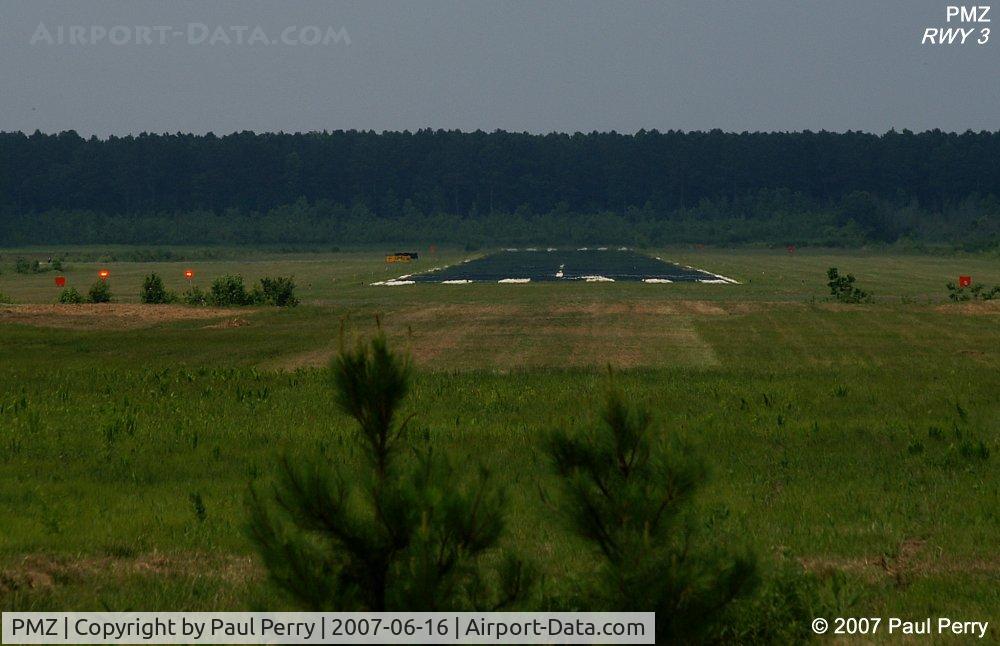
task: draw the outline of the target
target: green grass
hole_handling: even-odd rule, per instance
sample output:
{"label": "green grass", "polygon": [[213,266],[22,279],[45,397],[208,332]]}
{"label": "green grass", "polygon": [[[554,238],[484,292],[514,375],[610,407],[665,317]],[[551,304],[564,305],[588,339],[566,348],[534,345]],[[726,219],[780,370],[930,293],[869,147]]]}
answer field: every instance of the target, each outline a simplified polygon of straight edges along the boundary
{"label": "green grass", "polygon": [[[412,349],[419,369],[409,407],[418,414],[416,431],[455,456],[493,468],[512,496],[507,541],[540,564],[554,588],[567,584],[560,574],[587,567],[592,557],[553,520],[540,492],[556,489],[541,456],[539,439],[549,428],[589,420],[605,382],[603,363],[619,365],[619,381],[636,399],[650,404],[661,424],[685,435],[711,463],[713,478],[698,503],[716,540],[750,546],[766,562],[801,561],[814,571],[841,570],[862,596],[854,615],[946,616],[1000,621],[996,540],[1000,527],[1000,311],[990,304],[948,304],[944,284],[961,274],[1000,284],[1000,262],[989,256],[936,257],[851,253],[672,249],[656,254],[739,279],[744,285],[509,285],[369,287],[370,281],[463,258],[462,252],[386,272],[378,252],[306,253],[168,263],[107,263],[118,298],[137,302],[142,276],[155,269],[172,289],[183,288],[182,269],[191,266],[204,287],[214,275],[241,271],[251,281],[262,275],[295,274],[304,305],[291,311],[247,311],[243,327],[206,328],[207,320],[167,321],[150,326],[109,330],[98,321],[57,328],[50,319],[17,325],[0,312],[0,517],[0,606],[23,609],[233,609],[278,602],[268,597],[243,530],[245,493],[250,482],[265,482],[281,452],[351,460],[350,426],[332,405],[322,365],[336,347],[342,320],[351,334],[371,331],[377,313],[394,340]],[[873,305],[845,306],[827,302],[824,283],[829,265],[854,274],[877,297]],[[20,302],[53,302],[52,274],[16,275],[4,264],[0,290]],[[88,285],[100,263],[72,262],[65,274],[78,288]],[[204,521],[194,512],[193,493],[205,501]]]}

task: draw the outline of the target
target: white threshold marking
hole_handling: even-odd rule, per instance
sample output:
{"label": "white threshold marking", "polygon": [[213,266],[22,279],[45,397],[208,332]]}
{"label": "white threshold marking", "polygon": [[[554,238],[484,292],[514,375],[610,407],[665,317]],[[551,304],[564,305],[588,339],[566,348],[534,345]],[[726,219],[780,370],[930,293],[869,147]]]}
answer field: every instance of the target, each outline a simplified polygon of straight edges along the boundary
{"label": "white threshold marking", "polygon": [[[714,277],[714,279],[707,279],[699,280],[696,282],[709,283],[716,283],[741,284],[737,280],[702,269],[693,267],[689,265],[680,265],[685,268],[694,271],[699,271]],[[656,257],[657,260],[663,260],[660,257]]]}
{"label": "white threshold marking", "polygon": [[453,285],[458,284],[469,284],[474,281],[467,279],[454,279],[452,280],[447,280],[441,281],[441,284],[449,284]]}
{"label": "white threshold marking", "polygon": [[408,280],[413,274],[406,274],[390,280],[374,282],[369,285],[374,286],[395,286],[413,284],[416,282]]}
{"label": "white threshold marking", "polygon": [[663,278],[644,278],[643,281],[645,283],[672,283],[673,281]]}
{"label": "white threshold marking", "polygon": [[705,279],[698,282],[709,283],[741,284],[737,280],[718,274],[706,270],[685,265],[686,268],[695,271],[699,271],[714,277],[712,280]]}
{"label": "white threshold marking", "polygon": [[579,279],[589,283],[592,282],[615,282],[614,279],[608,277],[596,275],[580,276]]}
{"label": "white threshold marking", "polygon": [[394,286],[411,285],[416,284],[415,281],[409,280],[403,280],[396,279],[392,280],[382,281],[371,283],[372,286]]}
{"label": "white threshold marking", "polygon": [[[369,286],[395,286],[415,284],[416,281],[408,280],[415,274],[406,274],[395,278],[384,281],[371,282]],[[436,267],[417,273],[421,275],[429,274],[440,271],[453,265],[446,265],[443,267]],[[461,264],[469,262],[476,258],[466,258],[457,263]],[[474,282],[472,281],[463,281],[466,282]],[[443,282],[450,282],[448,281],[440,281]]]}
{"label": "white threshold marking", "polygon": [[528,283],[532,280],[529,278],[505,278],[498,280],[498,283],[503,284],[519,284]]}

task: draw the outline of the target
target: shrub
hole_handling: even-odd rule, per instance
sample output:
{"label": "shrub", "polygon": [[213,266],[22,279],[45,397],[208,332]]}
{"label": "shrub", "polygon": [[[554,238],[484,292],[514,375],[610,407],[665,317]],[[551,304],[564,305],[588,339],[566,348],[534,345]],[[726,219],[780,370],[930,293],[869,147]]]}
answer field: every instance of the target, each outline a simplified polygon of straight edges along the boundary
{"label": "shrub", "polygon": [[410,363],[390,351],[382,334],[369,343],[360,343],[355,351],[342,350],[330,369],[335,400],[340,409],[357,422],[352,438],[361,450],[363,474],[350,469],[339,456],[336,462],[311,462],[286,457],[280,462],[279,479],[271,501],[251,487],[249,533],[258,547],[272,582],[288,593],[298,606],[314,610],[353,611],[429,611],[467,609],[503,609],[523,599],[531,583],[524,564],[511,555],[497,560],[497,567],[488,571],[483,558],[495,550],[504,526],[504,495],[492,485],[489,474],[481,469],[475,482],[464,485],[451,465],[441,456],[414,448],[407,435],[408,417],[401,420],[401,408],[410,386]]}
{"label": "shrub", "polygon": [[142,288],[140,294],[140,299],[142,303],[151,304],[162,304],[172,302],[176,298],[164,288],[162,279],[157,273],[152,273],[145,276]]}
{"label": "shrub", "polygon": [[207,517],[207,510],[202,496],[200,492],[191,492],[189,497],[195,517],[199,523],[203,523]]}
{"label": "shrub", "polygon": [[208,298],[202,289],[196,286],[192,286],[182,294],[180,298],[182,302],[188,305],[202,306],[207,304]]}
{"label": "shrub", "polygon": [[0,304],[12,304],[13,300],[8,296],[2,292],[0,292]]}
{"label": "shrub", "polygon": [[265,304],[282,307],[289,307],[296,306],[299,302],[294,293],[295,285],[293,277],[262,278],[259,285],[248,293],[242,275],[226,275],[218,278],[213,281],[210,292],[207,296],[207,302],[215,306],[243,306],[259,304]]}
{"label": "shrub", "polygon": [[947,282],[946,287],[949,292],[949,299],[956,302],[961,301],[967,301],[971,299],[970,293],[963,287],[958,287],[954,282]]}
{"label": "shrub", "polygon": [[254,300],[251,294],[247,292],[241,275],[226,275],[215,279],[212,285],[207,301],[214,306],[241,306],[253,304]]}
{"label": "shrub", "polygon": [[946,286],[949,292],[949,299],[953,301],[986,300],[1000,299],[1000,284],[988,289],[984,284],[979,283],[966,287],[960,287],[950,281]]}
{"label": "shrub", "polygon": [[581,584],[582,606],[605,611],[656,611],[656,643],[697,643],[720,629],[727,609],[735,600],[748,594],[757,585],[756,566],[750,557],[733,556],[699,538],[694,524],[684,522],[694,495],[706,479],[703,463],[668,434],[654,427],[648,410],[630,408],[617,390],[609,391],[600,422],[596,427],[575,432],[562,431],[551,434],[546,449],[565,494],[556,505],[577,535],[588,545],[597,568]]}
{"label": "shrub", "polygon": [[734,644],[781,644],[808,643],[814,636],[810,620],[819,616],[851,616],[861,600],[860,589],[848,581],[844,574],[836,570],[815,574],[805,571],[798,565],[780,564],[753,596],[737,600],[732,606],[720,631],[709,641],[713,643]]}
{"label": "shrub", "polygon": [[847,303],[869,303],[873,300],[871,294],[854,286],[856,279],[852,274],[840,275],[837,268],[830,268],[827,272],[828,281],[827,285],[831,291],[831,295],[840,302]]}
{"label": "shrub", "polygon": [[23,257],[18,257],[15,262],[15,272],[23,274],[34,273],[39,273],[40,269],[40,264],[38,260],[29,261]]}
{"label": "shrub", "polygon": [[83,297],[73,286],[62,290],[59,296],[59,303],[70,304],[77,304],[85,302]]}
{"label": "shrub", "polygon": [[93,303],[107,303],[111,301],[112,296],[110,288],[107,281],[99,280],[92,285],[88,292],[88,302]]}
{"label": "shrub", "polygon": [[278,277],[274,278],[264,277],[261,281],[262,302],[271,305],[281,307],[293,307],[299,304],[299,300],[294,296],[295,285],[293,277]]}

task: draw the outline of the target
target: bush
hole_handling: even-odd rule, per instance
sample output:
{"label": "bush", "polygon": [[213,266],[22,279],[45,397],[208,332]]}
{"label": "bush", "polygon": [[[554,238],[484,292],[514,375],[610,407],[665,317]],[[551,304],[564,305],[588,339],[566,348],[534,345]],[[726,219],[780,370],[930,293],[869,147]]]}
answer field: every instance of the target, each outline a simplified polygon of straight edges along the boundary
{"label": "bush", "polygon": [[22,257],[18,257],[15,262],[15,272],[21,274],[36,273],[40,273],[40,264],[38,260],[34,260],[30,261]]}
{"label": "bush", "polygon": [[182,294],[180,298],[183,303],[189,305],[202,306],[207,304],[208,299],[204,291],[200,288],[196,286],[192,286]]}
{"label": "bush", "polygon": [[107,303],[111,301],[112,296],[110,288],[107,281],[99,280],[92,285],[88,293],[88,302],[93,303]]}
{"label": "bush", "polygon": [[949,292],[949,299],[953,301],[986,300],[1000,299],[1000,284],[988,289],[984,284],[979,283],[966,287],[960,287],[950,281],[946,286]]}
{"label": "bush", "polygon": [[484,469],[474,482],[464,483],[444,457],[413,447],[407,432],[409,417],[401,418],[401,407],[411,385],[410,363],[389,350],[382,335],[352,351],[342,350],[330,369],[334,398],[340,409],[357,422],[351,438],[361,451],[362,473],[350,468],[348,460],[310,462],[286,456],[280,463],[279,483],[267,497],[252,488],[250,498],[250,534],[258,548],[273,583],[288,593],[299,607],[319,611],[392,611],[500,610],[523,600],[532,580],[523,563],[511,556],[493,560],[504,525],[505,500]]}
{"label": "bush", "polygon": [[254,298],[246,289],[241,275],[226,275],[215,279],[212,284],[210,293],[207,300],[212,306],[242,306],[254,304]]}
{"label": "bush", "polygon": [[274,278],[264,277],[261,281],[262,302],[271,305],[281,307],[293,307],[298,305],[299,301],[294,295],[295,285],[293,277],[278,277]]}
{"label": "bush", "polygon": [[949,292],[949,299],[956,302],[961,301],[966,301],[971,300],[971,294],[967,291],[965,287],[958,287],[954,282],[947,282],[946,287]]}
{"label": "bush", "polygon": [[840,302],[847,303],[869,303],[873,300],[871,294],[854,286],[856,279],[851,273],[844,276],[840,275],[837,268],[830,268],[827,272],[828,281],[827,285],[831,291],[831,295]]}
{"label": "bush", "polygon": [[77,304],[85,302],[83,297],[73,286],[62,290],[59,296],[59,303],[68,304]]}
{"label": "bush", "polygon": [[162,304],[172,302],[176,300],[175,296],[168,292],[164,287],[162,279],[157,273],[152,273],[145,276],[140,296],[141,303],[152,304]]}
{"label": "bush", "polygon": [[751,557],[729,554],[709,540],[700,540],[696,524],[687,522],[695,493],[707,479],[703,463],[662,429],[654,428],[649,411],[629,407],[618,390],[610,389],[599,424],[590,429],[556,432],[549,438],[547,451],[565,494],[556,505],[579,538],[589,545],[596,568],[581,584],[579,605],[601,611],[656,611],[656,643],[698,643],[722,629],[726,612],[734,601],[749,594],[757,584],[756,565]]}
{"label": "bush", "polygon": [[242,275],[226,275],[218,278],[213,281],[210,292],[205,299],[209,304],[216,306],[245,306],[259,304],[264,304],[282,307],[295,307],[299,302],[294,293],[295,285],[293,277],[262,278],[259,285],[248,293]]}
{"label": "bush", "polygon": [[2,292],[0,292],[0,304],[12,304],[13,300],[8,296]]}
{"label": "bush", "polygon": [[814,636],[810,620],[816,617],[853,616],[861,599],[860,589],[848,581],[844,574],[836,570],[813,574],[796,565],[778,564],[772,575],[764,581],[754,596],[737,600],[730,609],[724,625],[710,642],[728,644],[801,644],[809,642]]}

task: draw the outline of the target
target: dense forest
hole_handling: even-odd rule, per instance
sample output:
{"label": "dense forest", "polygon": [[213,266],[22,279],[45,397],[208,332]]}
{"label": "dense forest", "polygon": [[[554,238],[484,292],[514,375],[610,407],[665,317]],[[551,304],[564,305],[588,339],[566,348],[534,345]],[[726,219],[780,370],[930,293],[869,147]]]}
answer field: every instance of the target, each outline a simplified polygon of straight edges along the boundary
{"label": "dense forest", "polygon": [[903,241],[987,249],[1000,242],[1000,133],[890,132],[885,134],[810,132],[783,133],[659,132],[530,135],[525,133],[425,131],[384,133],[347,131],[299,134],[153,135],[83,139],[72,131],[55,134],[0,133],[0,244],[67,243],[360,243],[432,241],[445,243],[590,242],[661,244],[673,242],[853,245]]}

